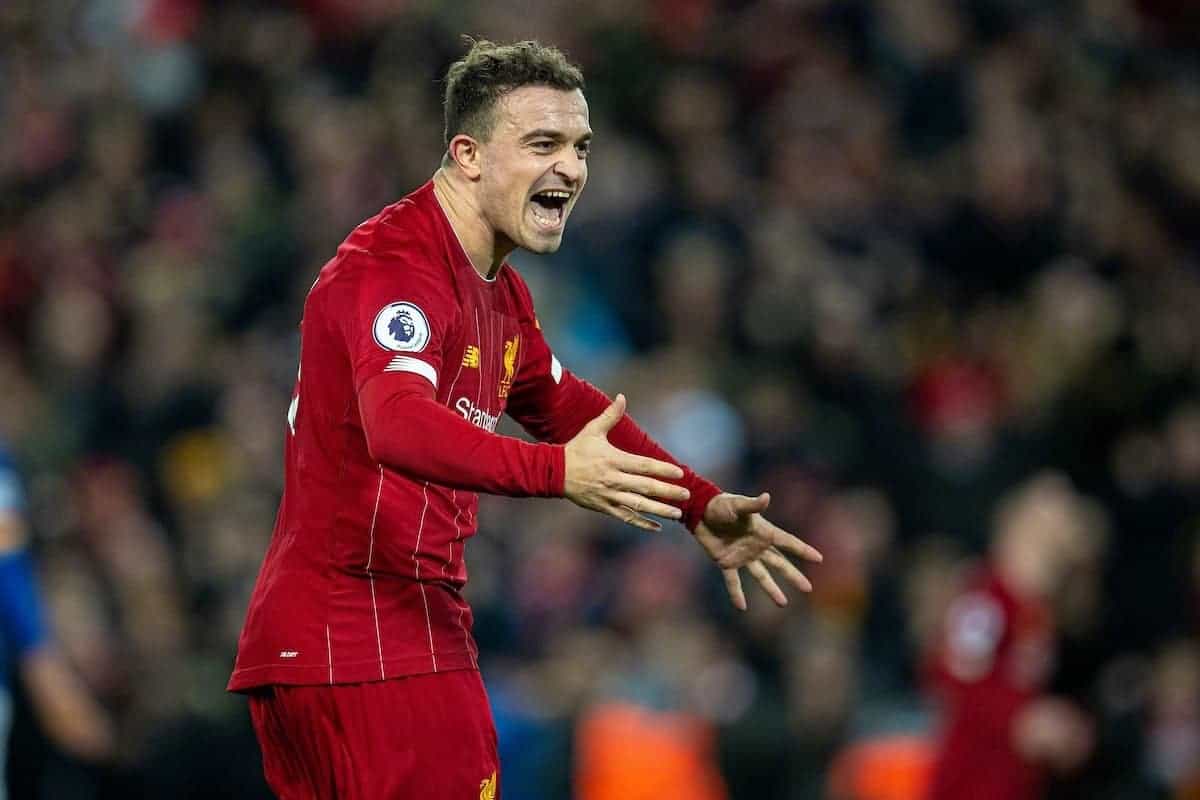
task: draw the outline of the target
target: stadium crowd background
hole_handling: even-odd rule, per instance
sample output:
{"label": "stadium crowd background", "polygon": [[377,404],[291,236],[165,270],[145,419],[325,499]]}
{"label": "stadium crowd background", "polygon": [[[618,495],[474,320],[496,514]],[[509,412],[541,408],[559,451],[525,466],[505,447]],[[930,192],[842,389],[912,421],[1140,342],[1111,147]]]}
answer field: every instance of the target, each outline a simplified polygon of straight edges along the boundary
{"label": "stadium crowd background", "polygon": [[556,256],[512,258],[532,285],[547,336],[564,364],[608,390],[627,392],[633,414],[674,453],[732,490],[770,489],[775,519],[825,551],[813,595],[779,611],[756,589],[744,617],[727,608],[717,574],[680,529],[647,537],[560,502],[487,500],[468,557],[482,660],[500,731],[506,798],[823,798],[837,793],[828,768],[840,749],[864,737],[929,732],[933,717],[920,689],[920,654],[964,566],[985,552],[992,505],[1040,469],[1063,471],[1100,511],[1087,517],[1103,555],[1066,586],[1057,686],[1096,717],[1098,752],[1081,774],[1055,783],[1055,798],[1197,798],[1200,787],[1200,23],[1193,3],[1122,0],[862,0],[519,2],[11,0],[0,8],[0,428],[25,467],[41,574],[61,646],[119,722],[121,753],[115,765],[75,764],[45,744],[26,712],[19,715],[9,770],[14,797],[265,797],[243,699],[223,693],[250,588],[271,530],[281,478],[284,420],[296,369],[300,304],[318,269],[355,224],[429,178],[442,152],[439,76],[463,50],[459,34],[553,42],[584,68],[595,136],[589,187]]}

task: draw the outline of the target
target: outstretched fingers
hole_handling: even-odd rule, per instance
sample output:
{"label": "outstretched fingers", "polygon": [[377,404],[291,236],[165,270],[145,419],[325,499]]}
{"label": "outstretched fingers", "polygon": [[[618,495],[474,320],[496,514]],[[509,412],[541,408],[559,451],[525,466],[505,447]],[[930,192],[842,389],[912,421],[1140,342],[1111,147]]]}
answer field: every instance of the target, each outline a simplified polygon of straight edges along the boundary
{"label": "outstretched fingers", "polygon": [[785,607],[788,603],[787,597],[778,585],[767,568],[760,560],[750,562],[747,566],[750,573],[758,582],[764,590],[779,607]]}
{"label": "outstretched fingers", "polygon": [[[779,586],[767,565],[777,570],[793,585],[801,591],[808,592],[812,590],[812,583],[784,555],[772,549],[763,553],[760,559],[749,562],[746,568],[776,605],[785,608],[789,602],[787,596]],[[744,612],[747,608],[747,603],[740,579],[739,568],[721,569],[727,592],[734,607]]]}
{"label": "outstretched fingers", "polygon": [[747,610],[747,605],[738,570],[736,569],[724,569],[722,573],[727,592],[734,607],[742,611]]}
{"label": "outstretched fingers", "polygon": [[771,548],[763,553],[761,557],[764,562],[779,573],[791,584],[803,592],[811,592],[813,587],[810,580],[787,558],[775,548]]}
{"label": "outstretched fingers", "polygon": [[780,550],[784,551],[804,560],[819,563],[823,561],[823,556],[818,550],[792,534],[785,531],[766,520],[762,519],[763,524],[767,526],[765,539],[772,545]]}
{"label": "outstretched fingers", "polygon": [[616,460],[616,465],[621,471],[632,474],[671,479],[679,479],[683,477],[684,473],[683,469],[675,464],[645,456],[634,455],[623,451],[618,451],[619,455]]}
{"label": "outstretched fingers", "polygon": [[613,503],[605,505],[602,510],[606,513],[632,526],[646,531],[655,532],[660,531],[662,527],[659,522],[646,518],[630,507]]}
{"label": "outstretched fingers", "polygon": [[677,520],[682,517],[682,511],[677,507],[651,499],[641,494],[634,492],[617,492],[612,495],[612,500],[617,504],[639,513],[650,514],[665,518]]}
{"label": "outstretched fingers", "polygon": [[625,473],[621,473],[613,481],[612,488],[630,492],[647,497],[655,497],[669,501],[685,502],[691,495],[686,488],[662,481],[647,477]]}

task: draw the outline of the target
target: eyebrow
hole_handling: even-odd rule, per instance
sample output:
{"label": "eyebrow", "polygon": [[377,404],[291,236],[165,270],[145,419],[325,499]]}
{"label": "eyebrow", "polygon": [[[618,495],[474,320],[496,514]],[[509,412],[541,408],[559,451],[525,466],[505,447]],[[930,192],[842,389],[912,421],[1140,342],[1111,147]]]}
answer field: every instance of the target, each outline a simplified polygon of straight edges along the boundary
{"label": "eyebrow", "polygon": [[[520,142],[525,143],[541,138],[547,138],[559,142],[566,141],[567,137],[562,132],[549,129],[537,129],[528,133],[521,137]],[[590,142],[593,136],[592,132],[589,131],[578,138],[580,142]]]}

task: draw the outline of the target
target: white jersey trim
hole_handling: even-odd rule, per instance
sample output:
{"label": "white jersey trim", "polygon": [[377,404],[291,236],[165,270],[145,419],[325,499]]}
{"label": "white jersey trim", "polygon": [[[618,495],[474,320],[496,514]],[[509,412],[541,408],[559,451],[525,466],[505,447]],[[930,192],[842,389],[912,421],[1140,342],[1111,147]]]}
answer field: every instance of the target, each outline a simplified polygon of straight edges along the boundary
{"label": "white jersey trim", "polygon": [[423,487],[423,495],[424,501],[419,523],[415,546],[412,555],[414,562],[414,579],[417,583],[421,594],[424,608],[433,672],[438,672],[436,654],[434,646],[429,608],[424,585],[420,580],[420,560],[418,555],[426,513],[429,507],[428,488],[429,482],[425,481]]}
{"label": "white jersey trim", "polygon": [[327,643],[327,653],[329,669],[329,684],[333,686],[334,680],[332,658],[331,635],[330,628],[327,624],[325,628]]}
{"label": "white jersey trim", "polygon": [[369,533],[369,548],[365,571],[369,580],[379,659],[381,681],[386,679],[381,634],[373,573],[371,571],[371,566],[373,562],[374,538],[376,524],[384,480],[384,470],[381,464],[379,470],[380,476],[376,500]]}
{"label": "white jersey trim", "polygon": [[395,356],[384,369],[384,372],[407,372],[419,375],[427,379],[436,390],[439,376],[433,366],[423,360],[409,356]]}

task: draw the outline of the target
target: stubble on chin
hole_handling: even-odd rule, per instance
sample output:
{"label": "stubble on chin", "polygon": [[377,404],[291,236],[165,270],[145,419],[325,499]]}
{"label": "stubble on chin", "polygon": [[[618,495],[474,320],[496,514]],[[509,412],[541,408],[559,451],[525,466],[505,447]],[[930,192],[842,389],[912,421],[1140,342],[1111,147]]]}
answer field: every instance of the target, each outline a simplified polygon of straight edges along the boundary
{"label": "stubble on chin", "polygon": [[536,238],[525,247],[530,252],[541,255],[555,253],[560,248],[562,241],[561,235],[554,238]]}

